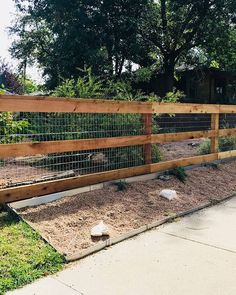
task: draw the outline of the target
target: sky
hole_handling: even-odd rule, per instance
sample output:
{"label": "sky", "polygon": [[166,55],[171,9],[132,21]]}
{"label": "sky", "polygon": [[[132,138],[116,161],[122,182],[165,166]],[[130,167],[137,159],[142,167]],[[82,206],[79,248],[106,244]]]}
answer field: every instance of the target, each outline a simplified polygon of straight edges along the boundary
{"label": "sky", "polygon": [[[1,1],[0,12],[0,57],[15,68],[16,68],[18,63],[17,60],[11,58],[11,56],[8,50],[13,40],[13,37],[8,36],[7,28],[14,22],[14,16],[16,12],[13,0],[3,0]],[[40,71],[35,67],[34,67],[27,69],[27,75],[31,77],[34,80],[38,82],[42,82]]]}

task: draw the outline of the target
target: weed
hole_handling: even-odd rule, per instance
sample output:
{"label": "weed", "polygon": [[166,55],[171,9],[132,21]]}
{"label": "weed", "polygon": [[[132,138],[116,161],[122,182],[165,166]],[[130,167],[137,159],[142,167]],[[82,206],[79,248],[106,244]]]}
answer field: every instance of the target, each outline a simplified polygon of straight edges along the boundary
{"label": "weed", "polygon": [[169,174],[172,175],[173,175],[179,180],[184,183],[187,177],[187,174],[184,168],[182,167],[178,167],[176,168],[175,168],[171,170],[169,170]]}
{"label": "weed", "polygon": [[120,191],[126,191],[128,189],[128,185],[129,185],[126,181],[122,180],[118,181],[120,182],[116,182],[113,184],[117,186],[117,190]]}

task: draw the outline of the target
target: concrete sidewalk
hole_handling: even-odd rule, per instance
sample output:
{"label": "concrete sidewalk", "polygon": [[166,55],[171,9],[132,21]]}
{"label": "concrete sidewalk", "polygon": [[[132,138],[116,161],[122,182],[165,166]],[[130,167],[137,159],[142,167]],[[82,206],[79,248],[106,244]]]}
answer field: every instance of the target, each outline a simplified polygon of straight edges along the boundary
{"label": "concrete sidewalk", "polygon": [[89,295],[177,295],[236,295],[236,198],[216,206],[199,212],[178,221],[140,235],[133,239],[121,243],[82,260],[57,275],[40,280],[22,289],[9,293],[17,295],[74,295],[78,294]]}

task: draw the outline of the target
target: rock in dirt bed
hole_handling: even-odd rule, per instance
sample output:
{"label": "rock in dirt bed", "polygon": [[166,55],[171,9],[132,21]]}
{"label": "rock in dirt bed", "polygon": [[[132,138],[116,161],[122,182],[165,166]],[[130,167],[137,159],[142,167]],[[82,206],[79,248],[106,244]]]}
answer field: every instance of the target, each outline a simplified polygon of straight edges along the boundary
{"label": "rock in dirt bed", "polygon": [[[185,183],[183,183],[173,177],[171,180],[165,181],[158,179],[133,183],[129,185],[126,191],[117,191],[117,187],[112,185],[103,189],[81,194],[71,197],[66,197],[51,203],[46,204],[30,208],[21,209],[20,214],[36,228],[40,232],[59,250],[67,255],[71,255],[94,245],[99,240],[92,240],[90,234],[91,228],[102,219],[109,227],[111,236],[117,236],[144,225],[158,220],[178,212],[184,211],[204,204],[212,200],[220,200],[235,193],[236,189],[236,160],[229,163],[221,164],[216,170],[216,167],[203,167],[194,169],[187,172],[188,176]],[[178,195],[178,199],[169,201],[159,197],[159,192],[163,189],[175,189]]]}

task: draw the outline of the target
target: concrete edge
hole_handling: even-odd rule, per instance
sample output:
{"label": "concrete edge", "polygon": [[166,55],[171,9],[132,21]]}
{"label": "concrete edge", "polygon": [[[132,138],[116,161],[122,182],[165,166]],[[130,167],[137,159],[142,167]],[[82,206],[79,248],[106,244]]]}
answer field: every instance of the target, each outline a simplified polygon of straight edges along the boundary
{"label": "concrete edge", "polygon": [[[16,202],[11,203],[11,208],[17,209],[21,209],[27,207],[31,207],[40,205],[52,202],[60,199],[65,197],[69,197],[82,193],[96,190],[104,188],[114,183],[116,183],[120,181],[121,180],[128,182],[126,183],[131,183],[139,181],[151,180],[156,178],[164,173],[166,171],[161,171],[159,172],[131,177],[123,179],[112,181],[102,183],[88,186],[61,192],[37,197]],[[199,164],[182,167],[186,170],[190,170],[201,167],[205,167],[208,164],[216,163],[217,164],[229,162],[235,160],[236,158],[229,158],[231,159],[227,159],[219,160],[211,162]]]}
{"label": "concrete edge", "polygon": [[160,226],[167,223],[172,222],[177,218],[183,217],[187,215],[189,215],[206,208],[215,206],[216,205],[224,202],[236,196],[236,194],[234,194],[224,198],[221,200],[215,200],[213,203],[212,201],[191,209],[177,213],[173,214],[173,216],[162,219],[149,224],[147,224],[136,229],[130,231],[119,236],[110,238],[105,241],[104,241],[81,252],[80,253],[69,256],[65,256],[65,258],[68,263],[71,262],[78,260],[90,255],[94,254],[99,251],[116,244],[126,240],[134,237],[140,234]]}

